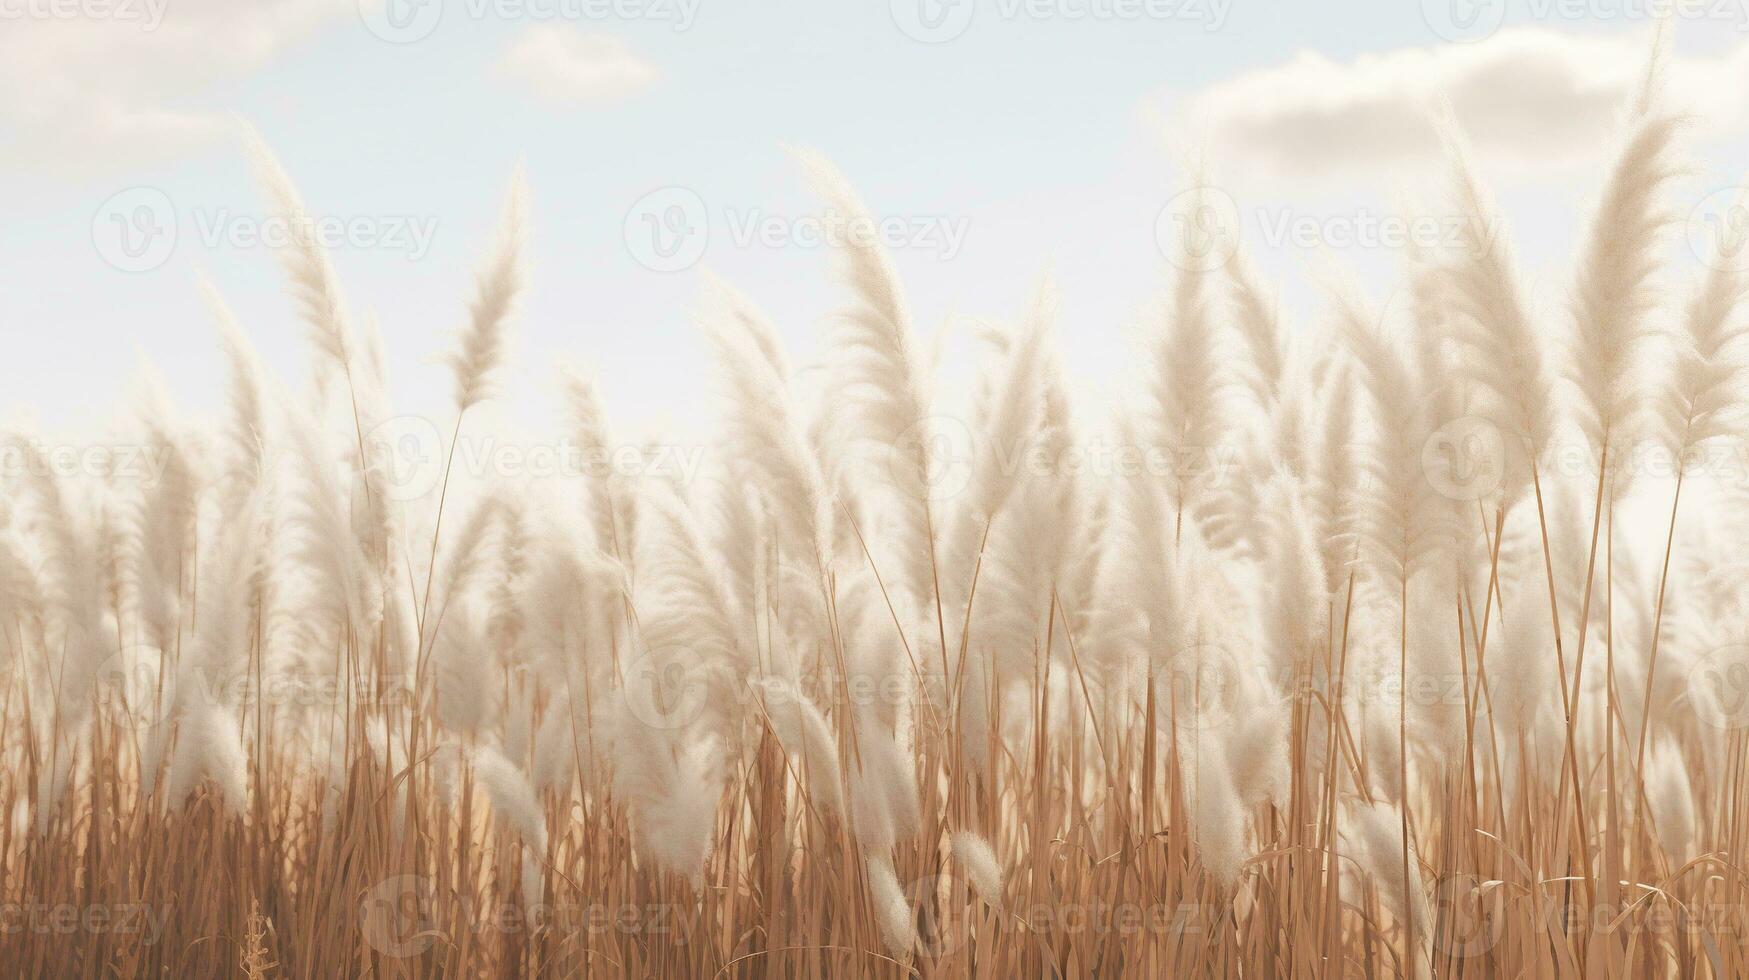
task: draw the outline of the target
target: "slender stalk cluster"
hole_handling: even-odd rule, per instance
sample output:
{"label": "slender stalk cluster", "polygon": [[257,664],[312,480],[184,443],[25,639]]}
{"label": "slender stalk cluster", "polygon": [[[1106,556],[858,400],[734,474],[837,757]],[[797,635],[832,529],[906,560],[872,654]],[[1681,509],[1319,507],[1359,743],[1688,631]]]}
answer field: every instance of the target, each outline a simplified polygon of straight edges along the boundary
{"label": "slender stalk cluster", "polygon": [[[718,434],[680,471],[646,464],[668,449],[618,432],[586,370],[563,373],[564,433],[589,464],[562,479],[462,479],[456,448],[485,431],[523,288],[529,206],[518,176],[452,352],[453,415],[413,427],[394,411],[374,333],[347,311],[334,266],[315,241],[294,241],[285,261],[317,364],[313,395],[288,397],[214,287],[206,287],[231,381],[222,419],[187,420],[150,381],[116,426],[151,466],[88,479],[60,472],[48,436],[8,430],[0,514],[0,964],[19,975],[1330,976],[1742,975],[1749,834],[1749,606],[1733,545],[1749,526],[1740,488],[1691,464],[1745,436],[1745,277],[1729,262],[1669,264],[1662,242],[1678,127],[1651,88],[1629,120],[1562,310],[1538,310],[1516,272],[1505,230],[1448,122],[1455,247],[1408,256],[1406,305],[1377,306],[1350,284],[1331,288],[1327,316],[1289,320],[1244,255],[1216,267],[1174,255],[1131,394],[1077,399],[1058,356],[1056,287],[1043,281],[1010,322],[986,330],[969,408],[945,410],[893,263],[876,243],[840,235],[846,306],[834,320],[820,386],[795,373],[774,324],[749,296],[710,278],[698,316],[722,378]],[[800,155],[834,215],[868,217],[846,179],[816,154]],[[276,209],[301,214],[302,198],[257,141],[258,166]],[[1670,513],[1650,534],[1628,524],[1633,493]],[[76,935],[31,928],[36,908],[75,910]],[[139,929],[92,926],[91,909],[140,909]],[[1664,272],[1697,280],[1675,304],[1657,288]],[[1116,445],[1116,466],[1085,465],[1090,447]]]}

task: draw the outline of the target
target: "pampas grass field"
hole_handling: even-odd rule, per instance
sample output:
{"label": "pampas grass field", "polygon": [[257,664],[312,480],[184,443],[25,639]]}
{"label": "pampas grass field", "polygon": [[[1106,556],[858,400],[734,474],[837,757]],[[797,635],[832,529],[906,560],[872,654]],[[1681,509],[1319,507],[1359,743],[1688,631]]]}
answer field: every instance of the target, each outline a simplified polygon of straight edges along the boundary
{"label": "pampas grass field", "polygon": [[[1388,311],[1334,276],[1318,309],[1287,317],[1240,247],[1217,258],[1187,235],[1148,322],[1136,391],[1094,404],[1064,380],[1050,283],[1023,291],[1012,321],[983,332],[967,409],[953,416],[888,255],[853,235],[837,247],[842,291],[821,386],[804,384],[755,300],[708,278],[698,320],[722,379],[715,436],[696,475],[636,465],[664,448],[627,440],[587,368],[556,373],[567,411],[557,430],[581,464],[560,481],[455,479],[455,447],[481,435],[524,283],[524,228],[538,211],[516,179],[447,358],[455,383],[430,492],[410,493],[373,324],[350,314],[331,258],[308,236],[280,251],[314,364],[314,383],[267,370],[215,285],[207,290],[230,375],[221,418],[188,419],[152,384],[119,407],[108,441],[6,430],[0,532],[0,972],[7,976],[473,977],[1742,976],[1749,974],[1749,638],[1740,549],[1749,525],[1749,482],[1721,471],[1747,435],[1744,275],[1720,255],[1671,257],[1684,120],[1653,74],[1623,124],[1557,305],[1536,305],[1458,129],[1447,121],[1442,207],[1461,217],[1458,241],[1406,256],[1407,307]],[[821,203],[852,219],[868,214],[847,180],[819,156],[798,152]],[[251,140],[265,195],[294,226],[307,207],[268,149]],[[67,471],[109,446],[100,478]]]}

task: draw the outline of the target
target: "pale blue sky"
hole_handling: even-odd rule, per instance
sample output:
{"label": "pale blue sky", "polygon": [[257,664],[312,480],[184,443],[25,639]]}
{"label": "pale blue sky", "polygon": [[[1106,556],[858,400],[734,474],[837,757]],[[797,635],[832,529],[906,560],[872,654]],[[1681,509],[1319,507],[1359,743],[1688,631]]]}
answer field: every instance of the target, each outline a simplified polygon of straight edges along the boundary
{"label": "pale blue sky", "polygon": [[[969,28],[944,43],[920,43],[898,28],[908,11],[886,3],[701,0],[690,28],[676,31],[666,3],[651,20],[470,16],[468,2],[450,3],[430,37],[398,45],[373,35],[351,0],[276,0],[274,19],[256,24],[213,0],[164,0],[162,27],[33,20],[24,0],[0,0],[0,64],[29,45],[35,61],[0,69],[0,330],[6,335],[0,413],[30,405],[49,428],[99,422],[133,373],[137,348],[160,367],[182,403],[202,411],[217,405],[222,371],[195,275],[204,271],[226,295],[270,364],[295,391],[308,379],[307,352],[272,249],[202,241],[206,227],[261,216],[264,203],[226,116],[247,118],[274,148],[314,212],[391,227],[404,216],[436,227],[426,255],[395,247],[341,247],[333,255],[355,315],[375,310],[383,322],[397,398],[408,411],[442,414],[449,387],[434,358],[463,317],[474,261],[487,246],[510,172],[524,160],[533,206],[530,288],[519,325],[509,412],[544,423],[555,357],[597,367],[614,416],[687,425],[709,404],[709,368],[690,315],[706,267],[750,293],[776,317],[800,364],[817,354],[827,315],[840,301],[825,248],[736,244],[731,225],[752,216],[801,216],[813,202],[784,145],[817,147],[852,179],[876,215],[959,224],[966,240],[951,258],[929,243],[896,251],[919,325],[931,331],[951,317],[1012,315],[1047,264],[1064,294],[1060,341],[1081,384],[1100,389],[1124,364],[1136,319],[1169,272],[1155,241],[1156,215],[1183,183],[1191,146],[1206,147],[1213,180],[1236,200],[1249,247],[1283,290],[1290,323],[1317,317],[1316,294],[1302,282],[1322,251],[1270,240],[1267,230],[1310,215],[1323,230],[1391,210],[1429,163],[1396,143],[1395,89],[1419,73],[1453,79],[1461,118],[1484,112],[1497,131],[1477,137],[1534,279],[1558,291],[1609,135],[1586,111],[1626,85],[1650,22],[1623,0],[1513,2],[1504,31],[1470,45],[1449,45],[1430,24],[1453,11],[1417,0],[1324,3],[1239,1],[1186,9],[1167,17],[1071,17],[1125,0],[979,1]],[[1741,106],[1717,81],[1749,91],[1742,0],[1710,1],[1677,18],[1675,55],[1711,99],[1693,137],[1699,168],[1681,210],[1749,169]],[[627,215],[648,192],[673,185],[695,192],[712,225],[700,266],[668,274],[644,267],[626,241]],[[176,249],[155,269],[128,273],[104,261],[102,207],[114,194],[136,186],[161,190],[177,215]],[[1332,248],[1382,287],[1399,249]],[[579,46],[577,58],[506,57],[534,31]],[[1587,48],[1575,38],[1619,40],[1621,49]],[[1233,83],[1256,71],[1274,88]]]}

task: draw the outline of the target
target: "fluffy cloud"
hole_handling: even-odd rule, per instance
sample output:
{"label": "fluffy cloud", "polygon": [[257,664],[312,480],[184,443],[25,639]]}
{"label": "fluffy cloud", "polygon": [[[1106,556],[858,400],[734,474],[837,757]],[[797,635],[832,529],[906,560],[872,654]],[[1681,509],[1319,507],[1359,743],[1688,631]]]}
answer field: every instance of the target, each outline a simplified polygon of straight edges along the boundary
{"label": "fluffy cloud", "polygon": [[[1608,138],[1629,99],[1641,85],[1648,48],[1646,35],[1576,36],[1538,28],[1506,30],[1479,44],[1393,50],[1342,63],[1308,51],[1279,66],[1242,75],[1166,103],[1171,132],[1197,132],[1222,165],[1267,178],[1298,181],[1412,169],[1436,158],[1438,147],[1427,111],[1447,98],[1479,152],[1507,169],[1525,172],[1557,170],[1593,155]],[[1668,77],[1668,97],[1697,116],[1698,125],[1723,128],[1740,116],[1749,93],[1749,46],[1746,42],[1722,57],[1673,58]]]}
{"label": "fluffy cloud", "polygon": [[358,18],[356,0],[40,0],[0,0],[0,125],[15,138],[0,142],[0,170],[95,170],[144,162],[183,152],[226,131],[224,111],[204,100],[213,87],[250,76],[287,48],[338,18]]}
{"label": "fluffy cloud", "polygon": [[538,25],[525,30],[502,55],[497,66],[501,75],[525,87],[544,100],[571,105],[597,105],[618,101],[644,88],[658,76],[655,70],[612,35],[585,31],[565,25]]}

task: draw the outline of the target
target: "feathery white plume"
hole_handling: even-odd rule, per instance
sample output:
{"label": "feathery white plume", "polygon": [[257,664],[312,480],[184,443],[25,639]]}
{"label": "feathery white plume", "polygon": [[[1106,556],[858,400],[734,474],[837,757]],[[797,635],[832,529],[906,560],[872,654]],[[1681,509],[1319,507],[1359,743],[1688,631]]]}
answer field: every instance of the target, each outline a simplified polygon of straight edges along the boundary
{"label": "feathery white plume", "polygon": [[966,874],[974,889],[985,902],[994,906],[1000,906],[1002,901],[1003,872],[991,846],[982,836],[970,831],[960,831],[951,835],[951,847],[954,857]]}
{"label": "feathery white plume", "polygon": [[1680,119],[1648,103],[1633,117],[1595,213],[1576,276],[1573,307],[1574,329],[1569,377],[1578,389],[1577,422],[1594,447],[1611,447],[1624,428],[1637,422],[1646,396],[1646,380],[1638,375],[1639,353],[1654,331],[1650,316],[1658,300],[1652,287],[1661,230],[1672,220],[1665,201],[1666,188],[1678,173],[1672,147]]}
{"label": "feathery white plume", "polygon": [[[935,594],[933,544],[934,523],[929,498],[934,463],[928,383],[899,280],[885,251],[868,234],[841,234],[833,236],[842,243],[843,275],[853,293],[854,304],[839,315],[839,382],[847,441],[870,446],[873,455],[888,465],[870,467],[858,480],[884,488],[896,513],[886,536],[892,548],[883,565],[892,567],[920,610],[932,604]],[[874,227],[874,220],[842,174],[819,154],[799,149],[796,154],[819,192],[853,229]]]}
{"label": "feathery white plume", "polygon": [[447,359],[454,375],[457,411],[462,413],[491,395],[493,377],[503,361],[509,320],[522,287],[521,258],[526,210],[524,181],[520,170],[512,181],[493,254],[486,261],[478,276],[478,294],[470,306],[470,322],[460,335],[457,349]]}
{"label": "feathery white plume", "polygon": [[263,140],[252,128],[245,127],[244,137],[256,174],[270,196],[276,214],[291,231],[291,247],[278,250],[292,281],[293,295],[310,330],[310,339],[320,358],[317,373],[319,391],[324,390],[327,371],[337,367],[349,384],[354,382],[355,341],[333,265],[315,235],[315,221],[291,180]]}
{"label": "feathery white plume", "polygon": [[891,858],[882,856],[872,856],[867,859],[867,871],[876,921],[883,941],[891,954],[903,960],[909,959],[918,939],[912,905],[900,886]]}
{"label": "feathery white plume", "polygon": [[538,852],[545,852],[547,845],[547,830],[540,806],[525,772],[493,747],[485,746],[475,750],[472,759],[475,774],[487,793],[495,812],[522,837],[524,842]]}

